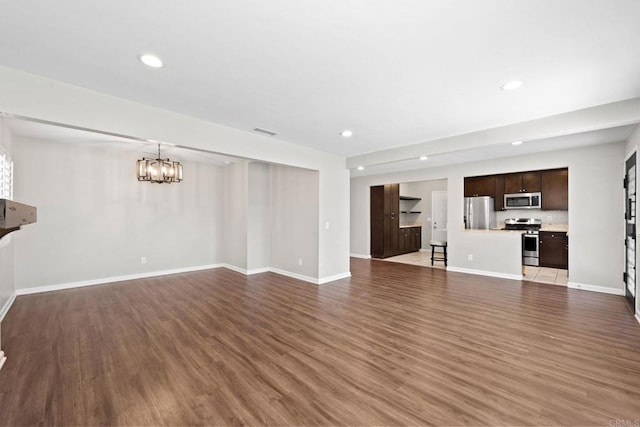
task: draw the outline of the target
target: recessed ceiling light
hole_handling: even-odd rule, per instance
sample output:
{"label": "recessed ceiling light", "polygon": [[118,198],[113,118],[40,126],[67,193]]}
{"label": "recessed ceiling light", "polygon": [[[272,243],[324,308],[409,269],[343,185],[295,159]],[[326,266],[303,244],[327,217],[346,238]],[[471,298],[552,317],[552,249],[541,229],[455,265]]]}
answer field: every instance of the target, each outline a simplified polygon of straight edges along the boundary
{"label": "recessed ceiling light", "polygon": [[352,136],[353,134],[354,133],[350,130],[344,130],[340,132],[340,136],[347,138]]}
{"label": "recessed ceiling light", "polygon": [[522,141],[515,141],[511,143],[511,144],[515,146],[520,145],[524,142]]}
{"label": "recessed ceiling light", "polygon": [[359,170],[361,171],[365,169],[364,166],[359,166],[358,165],[357,170]]}
{"label": "recessed ceiling light", "polygon": [[422,156],[418,159],[422,161],[429,159],[428,158],[428,156]]}
{"label": "recessed ceiling light", "polygon": [[508,82],[501,86],[502,91],[507,91],[514,90],[520,88],[523,84],[523,82],[519,80],[516,80]]}
{"label": "recessed ceiling light", "polygon": [[159,68],[163,67],[163,63],[161,59],[154,55],[150,54],[142,54],[137,58],[144,64],[152,68]]}

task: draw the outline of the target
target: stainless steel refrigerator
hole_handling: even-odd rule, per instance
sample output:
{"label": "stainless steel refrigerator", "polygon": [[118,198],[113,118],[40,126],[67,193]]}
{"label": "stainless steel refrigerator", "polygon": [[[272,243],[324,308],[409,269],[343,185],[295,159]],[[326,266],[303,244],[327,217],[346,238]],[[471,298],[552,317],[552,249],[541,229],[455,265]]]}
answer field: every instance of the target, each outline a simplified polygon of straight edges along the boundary
{"label": "stainless steel refrigerator", "polygon": [[464,213],[465,229],[486,229],[495,228],[496,224],[496,214],[494,210],[494,198],[487,196],[483,196],[479,197],[464,197]]}

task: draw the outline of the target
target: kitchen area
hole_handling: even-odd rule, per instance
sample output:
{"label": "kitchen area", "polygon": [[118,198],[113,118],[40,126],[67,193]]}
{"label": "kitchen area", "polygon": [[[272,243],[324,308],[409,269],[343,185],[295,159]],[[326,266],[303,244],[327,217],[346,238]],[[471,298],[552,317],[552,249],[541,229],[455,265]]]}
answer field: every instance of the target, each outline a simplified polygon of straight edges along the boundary
{"label": "kitchen area", "polygon": [[568,280],[568,252],[569,248],[568,235],[568,168],[528,171],[504,174],[464,177],[464,224],[466,232],[479,232],[516,234],[520,236],[521,246],[520,256],[523,276],[525,280],[562,285],[566,285]]}

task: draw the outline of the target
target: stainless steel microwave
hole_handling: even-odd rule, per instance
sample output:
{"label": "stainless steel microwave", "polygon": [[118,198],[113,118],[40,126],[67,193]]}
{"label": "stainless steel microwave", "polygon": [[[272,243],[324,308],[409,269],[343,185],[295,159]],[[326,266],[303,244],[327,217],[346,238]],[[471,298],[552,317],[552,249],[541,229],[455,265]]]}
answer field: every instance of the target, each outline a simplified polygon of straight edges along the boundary
{"label": "stainless steel microwave", "polygon": [[504,209],[541,209],[541,201],[542,197],[540,192],[536,192],[534,193],[524,193],[504,194]]}

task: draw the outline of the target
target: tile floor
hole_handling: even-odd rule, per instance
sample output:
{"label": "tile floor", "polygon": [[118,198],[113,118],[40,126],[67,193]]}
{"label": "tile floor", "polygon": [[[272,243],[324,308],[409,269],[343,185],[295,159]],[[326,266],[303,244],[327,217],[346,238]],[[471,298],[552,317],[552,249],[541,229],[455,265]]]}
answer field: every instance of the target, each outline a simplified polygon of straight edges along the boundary
{"label": "tile floor", "polygon": [[[563,269],[558,269],[543,267],[524,266],[524,280],[542,283],[566,286],[568,281],[568,271]],[[431,251],[420,251],[388,258],[384,259],[383,261],[400,263],[423,266],[432,268],[445,269],[444,261],[435,261],[432,267],[430,259]]]}
{"label": "tile floor", "polygon": [[568,270],[543,267],[524,266],[524,280],[557,285],[566,286],[568,281]]}
{"label": "tile floor", "polygon": [[[384,261],[394,262],[415,265],[424,266],[432,268],[446,269],[443,261],[434,261],[433,267],[431,264],[431,251],[420,251],[418,252],[414,252],[384,259]],[[436,257],[441,257],[443,254],[436,254]]]}

